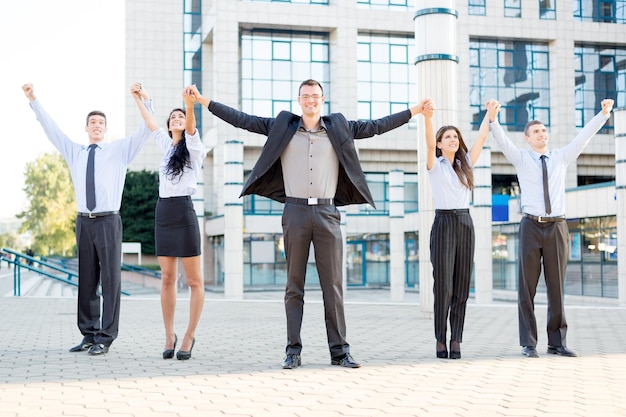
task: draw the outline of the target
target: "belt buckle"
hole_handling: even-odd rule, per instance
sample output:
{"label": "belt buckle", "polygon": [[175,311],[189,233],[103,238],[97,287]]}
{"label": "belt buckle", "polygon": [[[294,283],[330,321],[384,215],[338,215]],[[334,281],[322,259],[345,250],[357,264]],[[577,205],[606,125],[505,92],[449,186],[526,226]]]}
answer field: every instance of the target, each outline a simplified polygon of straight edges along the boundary
{"label": "belt buckle", "polygon": [[547,223],[548,221],[546,217],[538,216],[537,219],[538,222],[541,223]]}
{"label": "belt buckle", "polygon": [[308,198],[307,204],[310,205],[317,205],[318,203],[318,198]]}
{"label": "belt buckle", "polygon": [[96,215],[90,212],[88,218],[93,219],[97,217]]}

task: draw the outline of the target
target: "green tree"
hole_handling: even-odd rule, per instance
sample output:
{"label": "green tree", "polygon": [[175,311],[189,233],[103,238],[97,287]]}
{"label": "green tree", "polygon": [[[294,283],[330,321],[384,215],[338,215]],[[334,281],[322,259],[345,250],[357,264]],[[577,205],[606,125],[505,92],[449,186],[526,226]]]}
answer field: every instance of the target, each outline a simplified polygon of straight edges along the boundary
{"label": "green tree", "polygon": [[142,246],[142,253],[149,255],[155,255],[154,225],[155,219],[155,207],[158,196],[159,180],[157,172],[143,170],[141,171],[128,171],[124,188],[121,209],[121,214],[123,225],[123,241],[128,242],[141,242]]}
{"label": "green tree", "polygon": [[4,233],[0,234],[0,248],[4,247],[12,249],[19,250],[21,249],[21,245],[19,241],[19,237],[14,233],[10,232],[6,233]]}
{"label": "green tree", "polygon": [[54,254],[64,256],[75,255],[75,231],[74,222],[76,215],[74,191],[69,170],[62,156],[57,152],[45,154],[26,165],[24,191],[30,203],[27,210],[17,215],[17,217],[24,220],[20,228],[21,233],[30,231],[33,238],[32,250],[36,253],[46,255]]}

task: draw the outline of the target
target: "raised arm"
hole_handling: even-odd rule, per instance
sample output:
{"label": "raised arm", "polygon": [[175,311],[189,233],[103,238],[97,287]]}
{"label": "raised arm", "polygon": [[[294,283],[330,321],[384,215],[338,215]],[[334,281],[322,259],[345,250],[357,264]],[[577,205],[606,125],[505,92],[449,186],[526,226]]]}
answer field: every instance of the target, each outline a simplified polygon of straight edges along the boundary
{"label": "raised arm", "polygon": [[489,126],[490,117],[489,112],[486,112],[485,117],[484,117],[479,129],[477,138],[470,150],[470,157],[471,165],[474,166],[479,157],[482,150],[485,142],[490,130],[490,124]]}
{"label": "raised arm", "polygon": [[185,132],[189,135],[194,135],[196,131],[196,122],[194,109],[194,105],[197,100],[197,97],[194,92],[191,88],[191,86],[184,89],[182,93],[183,99],[185,103],[186,111],[186,115]]}
{"label": "raised arm", "polygon": [[435,162],[436,158],[436,139],[432,120],[434,112],[434,105],[431,100],[432,105],[422,109],[422,113],[424,117],[425,127],[425,134],[427,149],[427,170],[430,170],[433,166]]}
{"label": "raised arm", "polygon": [[140,112],[140,113],[149,129],[152,131],[158,130],[159,126],[155,117],[149,109],[145,106],[143,101],[147,101],[150,100],[150,97],[146,90],[143,88],[141,83],[136,82],[132,85],[130,90]]}

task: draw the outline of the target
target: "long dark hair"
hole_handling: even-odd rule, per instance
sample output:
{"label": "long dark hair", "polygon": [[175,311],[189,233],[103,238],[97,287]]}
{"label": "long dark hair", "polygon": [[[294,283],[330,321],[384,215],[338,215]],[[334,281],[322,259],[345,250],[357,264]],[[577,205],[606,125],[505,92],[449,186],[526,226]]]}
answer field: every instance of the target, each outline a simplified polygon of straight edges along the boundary
{"label": "long dark hair", "polygon": [[[458,137],[459,143],[459,147],[454,156],[455,161],[452,165],[455,172],[459,178],[460,182],[471,190],[474,188],[473,170],[467,160],[467,147],[465,144],[460,131],[457,127],[449,125],[447,126],[443,126],[436,132],[436,143],[440,143],[446,131],[450,130],[454,130]],[[436,156],[438,157],[442,155],[442,150],[436,147]]]}
{"label": "long dark hair", "polygon": [[[185,131],[183,131],[181,140],[176,144],[173,152],[165,168],[165,175],[171,179],[181,175],[185,168],[192,168],[191,164],[189,152],[186,146],[186,140]],[[170,113],[167,119],[167,128],[169,136],[172,137],[172,133],[169,127],[171,115],[175,112],[182,112],[186,117],[186,113],[185,109],[175,108]]]}

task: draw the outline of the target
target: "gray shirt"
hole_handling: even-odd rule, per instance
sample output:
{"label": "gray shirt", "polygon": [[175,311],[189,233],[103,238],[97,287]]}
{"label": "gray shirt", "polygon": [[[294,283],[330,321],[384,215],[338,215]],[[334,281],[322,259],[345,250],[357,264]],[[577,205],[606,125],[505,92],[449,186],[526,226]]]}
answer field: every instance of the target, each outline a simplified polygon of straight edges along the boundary
{"label": "gray shirt", "polygon": [[337,156],[328,137],[323,121],[320,121],[320,127],[316,130],[307,131],[301,123],[297,131],[281,155],[281,162],[286,196],[300,198],[334,198],[337,189],[339,164]]}

